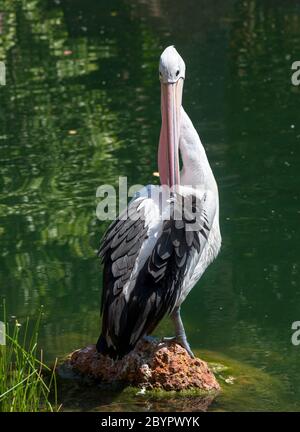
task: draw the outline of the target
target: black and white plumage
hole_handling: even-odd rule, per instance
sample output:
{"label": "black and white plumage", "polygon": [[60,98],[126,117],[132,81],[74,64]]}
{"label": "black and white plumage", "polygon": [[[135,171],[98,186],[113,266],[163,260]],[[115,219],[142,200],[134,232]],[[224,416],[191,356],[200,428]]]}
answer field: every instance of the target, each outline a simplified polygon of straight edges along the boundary
{"label": "black and white plumage", "polygon": [[[103,261],[102,324],[102,331],[97,344],[98,351],[114,358],[123,356],[132,350],[139,339],[152,332],[165,315],[171,315],[174,320],[177,340],[192,354],[188,345],[179,312],[181,304],[189,292],[218,253],[221,243],[219,219],[218,189],[199,136],[181,105],[181,95],[185,70],[185,64],[174,47],[168,47],[162,55],[160,62],[160,71],[162,90],[162,125],[159,152],[159,169],[162,184],[173,187],[173,192],[166,196],[164,187],[151,185],[143,188],[131,202],[126,210],[110,226],[102,239],[99,255]],[[179,149],[182,157],[183,168],[179,176]]]}

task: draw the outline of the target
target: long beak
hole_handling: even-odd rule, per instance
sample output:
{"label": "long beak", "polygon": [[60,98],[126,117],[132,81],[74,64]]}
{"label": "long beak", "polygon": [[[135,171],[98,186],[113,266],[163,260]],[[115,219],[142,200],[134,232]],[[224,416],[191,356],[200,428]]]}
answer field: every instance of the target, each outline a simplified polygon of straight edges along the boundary
{"label": "long beak", "polygon": [[182,101],[183,79],[180,78],[176,83],[161,84],[161,106],[162,122],[159,145],[158,156],[158,165],[161,184],[166,185],[173,189],[180,184],[179,163],[179,145],[180,123],[180,109]]}

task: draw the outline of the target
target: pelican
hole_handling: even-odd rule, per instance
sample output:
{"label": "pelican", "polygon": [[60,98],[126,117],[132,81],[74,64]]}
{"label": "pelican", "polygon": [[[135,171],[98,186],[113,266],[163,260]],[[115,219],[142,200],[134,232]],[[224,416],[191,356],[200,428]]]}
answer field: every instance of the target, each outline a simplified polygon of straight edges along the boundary
{"label": "pelican", "polygon": [[[221,245],[221,237],[219,225],[219,204],[218,187],[199,136],[192,123],[182,106],[183,85],[185,78],[185,63],[173,45],[169,46],[162,53],[159,64],[159,76],[161,88],[161,112],[162,120],[158,152],[158,166],[161,186],[149,185],[141,189],[133,198],[126,209],[109,227],[102,239],[98,254],[101,258],[103,265],[103,285],[101,306],[102,322],[102,331],[97,343],[98,352],[114,358],[121,358],[132,350],[140,339],[152,333],[162,319],[169,315],[174,324],[175,336],[171,339],[183,346],[193,358],[193,353],[188,343],[180,313],[181,305],[190,291],[201,277],[208,266],[218,255]],[[179,151],[181,156],[182,168],[180,172]],[[170,193],[163,192],[170,189]]]}

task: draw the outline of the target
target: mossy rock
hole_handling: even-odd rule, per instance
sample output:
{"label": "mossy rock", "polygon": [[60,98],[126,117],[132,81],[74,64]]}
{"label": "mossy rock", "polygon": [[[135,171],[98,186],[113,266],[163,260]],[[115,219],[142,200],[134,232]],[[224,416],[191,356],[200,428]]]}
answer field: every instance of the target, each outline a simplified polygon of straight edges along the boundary
{"label": "mossy rock", "polygon": [[286,409],[283,398],[283,384],[275,377],[259,369],[216,352],[200,351],[195,354],[205,360],[209,365],[221,386],[221,390],[219,393],[193,389],[180,391],[148,390],[141,388],[121,385],[117,386],[97,385],[91,382],[69,381],[67,394],[62,394],[62,402],[66,410],[71,409],[75,405],[81,409],[103,411],[142,411],[146,410],[159,411],[204,411],[208,410],[215,411],[272,411],[276,405]]}

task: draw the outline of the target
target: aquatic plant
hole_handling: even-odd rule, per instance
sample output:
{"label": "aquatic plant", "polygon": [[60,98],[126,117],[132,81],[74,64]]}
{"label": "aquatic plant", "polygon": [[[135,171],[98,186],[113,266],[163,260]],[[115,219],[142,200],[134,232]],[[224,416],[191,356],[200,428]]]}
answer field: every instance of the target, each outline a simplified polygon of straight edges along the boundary
{"label": "aquatic plant", "polygon": [[38,349],[38,335],[42,313],[40,312],[39,316],[35,323],[33,330],[29,332],[29,320],[27,319],[21,331],[21,325],[15,318],[13,323],[8,323],[4,312],[5,333],[6,345],[0,345],[0,412],[21,412],[56,411],[60,408],[57,403],[57,390],[55,370],[55,365],[51,370],[43,361],[43,351]]}

